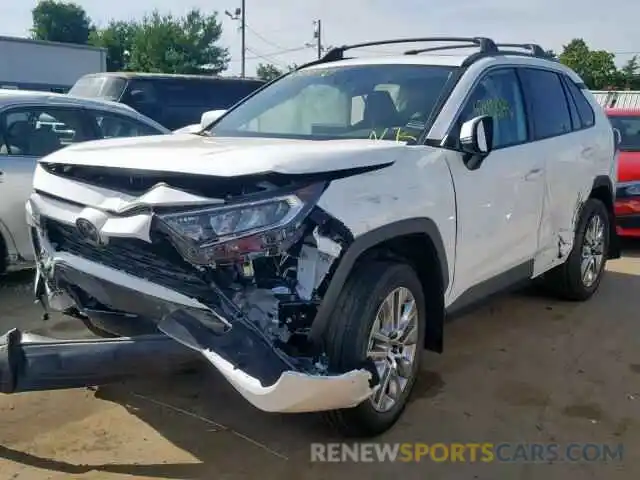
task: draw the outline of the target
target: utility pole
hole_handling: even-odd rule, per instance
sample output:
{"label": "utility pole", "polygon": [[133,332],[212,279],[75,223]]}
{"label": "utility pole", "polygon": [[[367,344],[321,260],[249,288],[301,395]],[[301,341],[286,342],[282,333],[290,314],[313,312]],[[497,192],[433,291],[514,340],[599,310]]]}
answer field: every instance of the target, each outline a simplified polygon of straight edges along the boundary
{"label": "utility pole", "polygon": [[319,19],[314,22],[315,27],[314,34],[314,38],[316,39],[317,45],[317,54],[319,60],[322,56],[323,49],[322,42],[322,27],[321,20]]}
{"label": "utility pole", "polygon": [[246,0],[241,0],[241,8],[236,8],[233,14],[226,10],[225,9],[225,14],[231,19],[236,21],[240,20],[241,40],[241,77],[245,78],[246,51],[246,15],[245,10]]}
{"label": "utility pole", "polygon": [[325,47],[322,42],[323,38],[322,23],[320,19],[313,21],[314,28],[313,39],[316,41],[313,43],[305,43],[305,47],[315,48],[317,51],[317,55],[318,59],[322,58],[323,52],[330,49],[330,47]]}

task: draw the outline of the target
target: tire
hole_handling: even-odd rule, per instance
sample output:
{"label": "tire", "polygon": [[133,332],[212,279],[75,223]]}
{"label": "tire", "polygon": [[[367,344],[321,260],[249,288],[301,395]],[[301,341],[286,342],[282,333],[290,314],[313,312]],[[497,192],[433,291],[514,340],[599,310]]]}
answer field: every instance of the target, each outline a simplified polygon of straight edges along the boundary
{"label": "tire", "polygon": [[[379,309],[384,301],[392,292],[405,288],[413,297],[417,314],[415,318],[415,348],[404,347],[413,353],[413,362],[406,372],[410,372],[407,379],[400,380],[407,383],[394,406],[387,411],[375,410],[372,398],[378,399],[376,391],[371,398],[352,408],[324,412],[324,418],[331,427],[343,436],[352,437],[373,437],[386,431],[394,425],[403,412],[416,379],[424,346],[426,307],[422,284],[413,268],[404,263],[384,261],[371,261],[359,267],[352,273],[338,299],[332,320],[323,338],[330,366],[335,371],[347,371],[368,365],[370,369],[374,366],[366,360],[371,332]],[[392,382],[397,387],[401,384]]]}
{"label": "tire", "polygon": [[[565,262],[543,276],[543,286],[552,294],[561,299],[573,301],[584,301],[590,298],[597,290],[604,274],[609,248],[610,216],[603,202],[594,198],[589,198],[583,207],[576,231],[573,249]],[[582,273],[582,260],[583,252],[589,241],[589,236],[587,232],[592,222],[601,222],[603,234],[601,249],[602,256],[600,263],[595,272],[595,276],[590,282],[585,282]]]}

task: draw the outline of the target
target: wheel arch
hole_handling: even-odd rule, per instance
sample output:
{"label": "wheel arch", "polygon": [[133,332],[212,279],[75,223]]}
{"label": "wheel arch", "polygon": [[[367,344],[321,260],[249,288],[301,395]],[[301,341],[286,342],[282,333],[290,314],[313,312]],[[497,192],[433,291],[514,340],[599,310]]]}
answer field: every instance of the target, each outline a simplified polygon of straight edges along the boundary
{"label": "wheel arch", "polygon": [[401,259],[412,265],[421,281],[427,305],[427,318],[425,348],[440,353],[443,349],[444,295],[449,283],[449,266],[442,237],[436,224],[431,218],[411,218],[385,225],[357,237],[341,254],[337,266],[331,275],[327,288],[311,328],[310,338],[318,343],[329,322],[339,295],[353,270],[364,260],[380,258]]}

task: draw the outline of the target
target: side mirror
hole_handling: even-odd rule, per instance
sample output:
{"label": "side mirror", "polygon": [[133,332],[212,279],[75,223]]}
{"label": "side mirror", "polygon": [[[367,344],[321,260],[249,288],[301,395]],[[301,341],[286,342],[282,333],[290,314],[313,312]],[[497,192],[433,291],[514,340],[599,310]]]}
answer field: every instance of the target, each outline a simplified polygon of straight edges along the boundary
{"label": "side mirror", "polygon": [[201,117],[200,125],[202,129],[206,128],[210,125],[216,120],[226,113],[226,110],[222,109],[223,110],[215,110],[204,112]]}
{"label": "side mirror", "polygon": [[484,157],[491,152],[493,145],[493,135],[494,123],[493,118],[487,115],[483,115],[474,118],[462,124],[460,131],[460,136],[459,140],[461,149],[466,153],[471,155]]}
{"label": "side mirror", "polygon": [[622,138],[620,130],[616,128],[613,128],[613,130],[615,141],[615,145],[616,149],[619,148],[619,147],[622,142]]}

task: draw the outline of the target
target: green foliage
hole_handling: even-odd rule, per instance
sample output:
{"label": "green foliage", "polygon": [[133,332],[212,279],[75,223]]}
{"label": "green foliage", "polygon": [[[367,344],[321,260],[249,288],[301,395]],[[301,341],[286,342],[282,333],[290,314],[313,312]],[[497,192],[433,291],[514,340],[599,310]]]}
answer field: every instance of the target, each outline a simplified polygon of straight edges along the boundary
{"label": "green foliage", "polygon": [[589,88],[598,90],[606,88],[618,82],[618,71],[615,64],[615,57],[612,53],[602,50],[591,50],[583,39],[573,39],[570,43],[564,46],[563,51],[559,57],[560,61],[571,68],[579,75],[580,75]]}
{"label": "green foliage", "polygon": [[78,44],[87,44],[94,27],[91,25],[91,21],[84,9],[76,3],[70,3],[54,0],[40,0],[36,6],[32,10],[32,23],[31,33],[33,39]]}
{"label": "green foliage", "polygon": [[637,56],[632,57],[620,70],[616,67],[614,54],[604,50],[591,50],[583,39],[574,39],[563,47],[563,51],[559,57],[560,61],[574,70],[581,76],[588,88],[596,90],[607,89],[640,89],[640,61]]}
{"label": "green foliage", "polygon": [[125,71],[129,70],[128,61],[130,54],[134,47],[134,39],[138,29],[138,25],[134,22],[115,21],[111,21],[106,28],[94,31],[91,36],[89,41],[92,45],[105,48],[107,51],[107,71]]}
{"label": "green foliage", "polygon": [[192,9],[183,17],[177,18],[170,14],[162,16],[157,10],[131,27],[131,42],[130,57],[126,66],[129,70],[149,72],[186,74],[208,73],[217,74],[227,69],[229,58],[228,50],[216,45],[220,38],[222,31],[221,23],[217,20],[217,12],[207,16],[197,9]]}
{"label": "green foliage", "polygon": [[284,72],[273,64],[264,64],[260,63],[256,69],[256,73],[257,77],[265,81],[270,81],[284,74]]}

